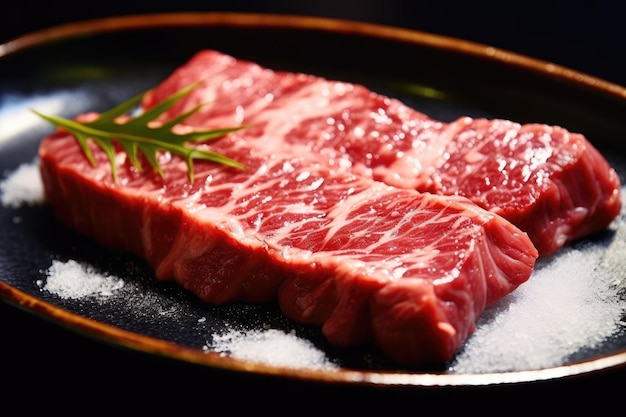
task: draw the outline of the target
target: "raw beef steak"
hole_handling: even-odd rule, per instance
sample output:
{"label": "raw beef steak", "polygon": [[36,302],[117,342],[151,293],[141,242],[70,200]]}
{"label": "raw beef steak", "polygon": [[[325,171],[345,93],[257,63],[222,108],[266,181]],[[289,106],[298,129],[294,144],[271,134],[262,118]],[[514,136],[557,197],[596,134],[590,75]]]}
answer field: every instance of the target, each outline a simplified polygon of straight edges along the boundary
{"label": "raw beef steak", "polygon": [[255,128],[243,132],[249,141],[259,140],[274,149],[292,148],[291,153],[316,155],[319,162],[330,168],[367,176],[393,186],[446,195],[462,195],[486,209],[503,216],[528,233],[540,254],[550,254],[570,241],[603,229],[619,214],[621,202],[619,177],[603,157],[584,136],[559,127],[536,124],[521,125],[510,121],[461,118],[449,124],[436,121],[396,100],[376,94],[360,85],[331,81],[311,75],[276,71],[214,51],[207,50],[198,53],[147,96],[144,105],[149,107],[192,82],[202,79],[202,85],[171,111],[173,115],[205,101],[210,104],[187,121],[191,126],[199,127],[249,124]]}
{"label": "raw beef steak", "polygon": [[[320,326],[329,342],[340,347],[373,343],[395,361],[411,367],[450,360],[474,329],[475,321],[483,310],[530,278],[538,253],[527,235],[499,215],[482,209],[463,197],[447,197],[394,187],[345,171],[333,170],[308,153],[300,155],[274,148],[277,132],[262,123],[211,143],[211,149],[231,156],[250,167],[244,171],[204,161],[194,162],[194,182],[189,182],[184,160],[169,154],[159,155],[164,177],[148,168],[139,172],[122,152],[117,153],[119,182],[114,183],[106,154],[91,143],[97,166],[90,165],[73,136],[61,131],[43,139],[39,153],[42,178],[47,199],[63,222],[106,245],[134,252],[148,261],[159,280],[174,280],[208,303],[218,304],[242,300],[253,302],[277,301],[286,316],[305,325]],[[288,103],[281,103],[285,116],[277,108],[276,117],[291,118]]]}

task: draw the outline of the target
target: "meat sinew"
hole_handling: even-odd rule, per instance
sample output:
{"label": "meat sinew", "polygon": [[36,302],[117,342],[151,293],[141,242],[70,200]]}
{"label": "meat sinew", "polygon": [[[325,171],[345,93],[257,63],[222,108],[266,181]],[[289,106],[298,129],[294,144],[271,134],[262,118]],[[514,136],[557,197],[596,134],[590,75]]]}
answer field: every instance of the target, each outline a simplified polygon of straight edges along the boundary
{"label": "meat sinew", "polygon": [[571,241],[606,228],[619,213],[621,204],[619,177],[604,158],[583,135],[559,127],[540,124],[521,125],[510,121],[461,118],[451,123],[442,123],[410,108],[398,101],[372,92],[360,85],[331,81],[311,75],[273,71],[253,63],[210,50],[200,52],[175,72],[148,96],[144,103],[148,108],[193,81],[202,80],[202,85],[172,110],[173,115],[202,102],[212,102],[188,121],[191,126],[202,127],[246,123],[257,127],[247,131],[249,141],[260,140],[277,149],[291,148],[293,154],[307,153],[318,156],[318,161],[332,168],[366,176],[393,186],[446,195],[462,195],[484,208],[505,217],[528,234],[541,255],[550,254]]}
{"label": "meat sinew", "polygon": [[211,149],[230,156],[249,166],[243,171],[204,161],[194,162],[194,182],[188,181],[186,164],[181,158],[164,153],[159,156],[164,178],[148,168],[140,172],[118,151],[118,183],[113,181],[107,155],[91,143],[97,166],[90,165],[73,136],[61,131],[43,139],[39,153],[42,178],[47,199],[63,222],[106,245],[130,251],[146,259],[160,280],[174,280],[208,303],[218,304],[242,300],[253,302],[277,301],[286,316],[300,323],[321,327],[330,344],[347,347],[371,342],[400,364],[418,366],[450,360],[474,329],[475,321],[483,310],[530,278],[538,253],[527,235],[502,217],[480,208],[463,197],[446,197],[391,186],[351,172],[330,169],[311,153],[295,155],[292,149],[273,148],[274,136],[284,134],[269,124],[258,124],[211,143]]}

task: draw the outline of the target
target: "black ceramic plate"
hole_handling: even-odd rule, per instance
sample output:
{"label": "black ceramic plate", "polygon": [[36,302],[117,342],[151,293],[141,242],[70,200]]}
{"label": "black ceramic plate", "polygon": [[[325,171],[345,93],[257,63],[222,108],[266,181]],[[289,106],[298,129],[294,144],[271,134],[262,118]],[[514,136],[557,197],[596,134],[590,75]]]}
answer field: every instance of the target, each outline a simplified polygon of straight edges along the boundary
{"label": "black ceramic plate", "polygon": [[[432,117],[448,122],[462,115],[561,125],[584,134],[603,152],[623,177],[625,173],[626,91],[619,86],[564,68],[483,45],[406,30],[351,22],[288,16],[196,13],[124,17],[69,24],[23,36],[0,47],[0,171],[5,179],[21,165],[33,162],[40,138],[52,129],[28,110],[42,103],[58,115],[69,117],[84,111],[102,111],[139,92],[151,88],[200,49],[211,48],[276,69],[307,72],[330,78],[364,84],[374,90],[398,98]],[[61,226],[45,205],[0,208],[0,296],[8,303],[97,341],[202,367],[218,368],[245,374],[271,375],[303,381],[409,387],[479,385],[554,379],[623,367],[626,362],[626,339],[622,328],[592,346],[583,346],[560,364],[541,369],[488,372],[453,372],[445,366],[440,369],[401,369],[368,348],[341,350],[326,345],[318,330],[298,326],[285,319],[274,305],[236,305],[216,307],[205,305],[177,286],[156,282],[146,265],[132,256],[107,250]],[[223,355],[212,350],[207,340],[228,328],[292,332],[322,352],[337,369],[316,369],[271,364]],[[81,261],[122,278],[127,285],[114,296],[101,300],[93,298],[73,300],[42,290],[46,270],[54,259]],[[619,218],[611,232],[579,243],[603,248],[598,256],[610,263],[606,270],[623,287],[624,257],[619,251],[623,218]]]}

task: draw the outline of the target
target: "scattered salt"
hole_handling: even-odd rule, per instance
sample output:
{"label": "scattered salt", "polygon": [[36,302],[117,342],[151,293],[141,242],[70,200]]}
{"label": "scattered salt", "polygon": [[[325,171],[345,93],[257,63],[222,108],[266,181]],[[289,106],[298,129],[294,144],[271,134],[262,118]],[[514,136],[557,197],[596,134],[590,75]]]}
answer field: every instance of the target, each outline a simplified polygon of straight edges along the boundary
{"label": "scattered salt", "polygon": [[325,369],[338,369],[337,365],[328,360],[324,352],[318,349],[308,340],[298,337],[293,331],[288,333],[275,329],[253,330],[245,332],[232,330],[221,335],[213,334],[213,344],[211,350],[242,360],[264,363],[269,365],[296,368]]}
{"label": "scattered salt", "polygon": [[44,196],[43,187],[37,163],[35,162],[21,164],[17,169],[9,174],[0,184],[1,203],[5,207],[14,208],[18,208],[23,205],[36,205],[41,204],[44,200]]}
{"label": "scattered salt", "polygon": [[63,262],[54,259],[51,265],[46,272],[48,277],[45,283],[40,283],[42,289],[55,294],[65,299],[77,299],[90,296],[97,296],[106,297],[111,295],[124,286],[124,281],[116,277],[103,274],[89,265],[81,264],[74,260]]}

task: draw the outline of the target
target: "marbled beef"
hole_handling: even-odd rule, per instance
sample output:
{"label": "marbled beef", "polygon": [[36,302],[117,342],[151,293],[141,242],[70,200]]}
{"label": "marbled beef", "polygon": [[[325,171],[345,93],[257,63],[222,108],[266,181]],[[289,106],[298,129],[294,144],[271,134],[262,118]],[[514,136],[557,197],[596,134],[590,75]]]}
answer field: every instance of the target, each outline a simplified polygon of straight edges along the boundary
{"label": "marbled beef", "polygon": [[540,124],[521,125],[511,121],[461,118],[451,123],[442,123],[410,108],[398,101],[375,93],[359,85],[332,81],[311,75],[276,71],[208,49],[198,53],[147,96],[144,105],[149,107],[192,82],[202,80],[202,85],[171,111],[173,115],[202,102],[211,103],[187,122],[194,127],[225,126],[243,123],[256,126],[245,133],[249,141],[261,140],[267,146],[276,149],[291,148],[294,154],[309,153],[330,168],[367,176],[393,186],[446,195],[462,195],[484,208],[503,216],[528,233],[541,255],[551,254],[568,242],[606,228],[619,213],[621,204],[619,177],[603,157],[584,136],[559,127]]}
{"label": "marbled beef", "polygon": [[[91,143],[97,166],[90,165],[74,137],[60,130],[42,140],[38,154],[46,198],[64,223],[108,246],[131,251],[147,260],[159,280],[174,280],[208,303],[219,304],[243,300],[251,302],[277,301],[286,316],[298,322],[320,327],[330,343],[341,347],[372,343],[401,365],[417,366],[450,360],[474,329],[476,320],[483,310],[529,279],[538,253],[527,235],[501,216],[480,208],[463,197],[446,197],[392,186],[343,170],[333,170],[314,153],[294,154],[292,147],[274,148],[277,125],[260,123],[211,143],[211,149],[229,155],[250,167],[243,171],[204,161],[194,162],[194,182],[189,181],[183,159],[165,153],[158,156],[165,177],[148,168],[139,172],[121,151],[117,153],[118,183],[113,181],[107,155]],[[299,103],[280,103],[287,115]]]}

